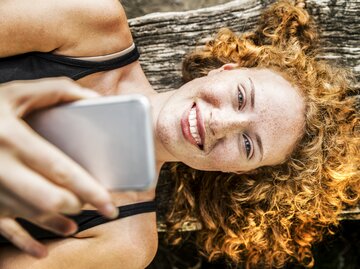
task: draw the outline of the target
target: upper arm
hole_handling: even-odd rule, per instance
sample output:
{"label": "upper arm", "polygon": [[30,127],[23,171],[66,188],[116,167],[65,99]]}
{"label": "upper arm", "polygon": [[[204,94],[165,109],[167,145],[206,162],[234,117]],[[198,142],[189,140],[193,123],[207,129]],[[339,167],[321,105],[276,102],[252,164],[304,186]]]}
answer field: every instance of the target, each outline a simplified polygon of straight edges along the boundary
{"label": "upper arm", "polygon": [[131,45],[132,40],[125,13],[119,1],[115,0],[64,0],[60,1],[54,0],[46,0],[48,1],[36,0],[31,1],[25,0],[8,0],[0,2],[0,57],[2,57],[34,51],[40,51],[45,52],[54,51],[75,56],[92,56],[116,52]]}
{"label": "upper arm", "polygon": [[0,251],[0,268],[6,269],[8,268],[15,269],[20,268],[45,269],[49,268],[56,269],[78,269],[119,268],[120,263],[122,268],[145,268],[151,261],[155,255],[157,247],[157,235],[156,228],[155,213],[146,213],[114,221],[91,228],[80,233],[73,238],[64,239],[49,241],[46,244],[49,249],[49,255],[44,259],[39,260],[31,257],[13,248]]}

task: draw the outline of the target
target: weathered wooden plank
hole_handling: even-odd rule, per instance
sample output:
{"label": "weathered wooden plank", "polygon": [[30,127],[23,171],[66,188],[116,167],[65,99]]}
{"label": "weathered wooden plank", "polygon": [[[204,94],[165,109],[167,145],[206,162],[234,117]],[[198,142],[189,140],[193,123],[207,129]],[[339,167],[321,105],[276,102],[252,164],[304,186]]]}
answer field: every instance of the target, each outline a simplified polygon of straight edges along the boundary
{"label": "weathered wooden plank", "polygon": [[213,6],[229,2],[229,0],[172,0],[168,1],[160,0],[120,0],[124,8],[128,18],[133,18],[141,16],[151,13],[156,12],[165,12],[176,11],[193,10],[205,7]]}
{"label": "weathered wooden plank", "polygon": [[[144,70],[155,89],[159,91],[165,91],[179,87],[182,83],[181,76],[181,62],[184,55],[195,47],[203,45],[209,37],[222,27],[228,27],[237,32],[243,32],[252,29],[256,24],[262,9],[274,1],[270,0],[237,0],[219,6],[183,12],[154,13],[129,20],[133,35],[142,55],[141,60]],[[335,59],[340,64],[353,70],[357,78],[356,88],[360,89],[359,81],[360,75],[360,0],[309,0],[307,4],[309,12],[313,15],[319,26],[323,42],[323,53],[321,57]]]}
{"label": "weathered wooden plank", "polygon": [[[183,12],[154,13],[141,17],[130,19],[129,22],[135,41],[141,52],[141,63],[146,74],[154,88],[159,91],[166,91],[177,88],[182,85],[181,72],[181,63],[185,54],[198,46],[202,46],[219,28],[228,27],[239,33],[251,30],[256,24],[262,10],[274,0],[238,0],[213,7]],[[355,87],[360,90],[360,0],[309,0],[306,7],[313,16],[319,27],[323,43],[321,58],[333,59],[340,65],[350,68],[354,73],[357,79]],[[164,216],[171,197],[173,185],[170,174],[165,168],[161,174],[157,190],[157,195],[159,202],[158,218],[159,222],[159,230],[164,230]],[[341,219],[360,219],[360,209],[356,209],[344,211],[340,216]],[[192,230],[200,228],[195,222],[184,226],[184,230]]]}

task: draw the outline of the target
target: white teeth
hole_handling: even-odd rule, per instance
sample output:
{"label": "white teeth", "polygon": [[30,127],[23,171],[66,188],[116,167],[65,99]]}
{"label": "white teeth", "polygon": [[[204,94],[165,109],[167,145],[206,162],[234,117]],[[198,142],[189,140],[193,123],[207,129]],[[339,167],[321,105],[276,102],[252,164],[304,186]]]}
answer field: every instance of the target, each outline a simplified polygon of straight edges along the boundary
{"label": "white teeth", "polygon": [[197,130],[196,127],[190,127],[190,130],[192,134],[197,134]]}
{"label": "white teeth", "polygon": [[194,108],[192,108],[190,112],[188,121],[190,126],[190,131],[192,136],[195,140],[197,144],[201,144],[201,140],[197,127],[197,120],[196,109]]}

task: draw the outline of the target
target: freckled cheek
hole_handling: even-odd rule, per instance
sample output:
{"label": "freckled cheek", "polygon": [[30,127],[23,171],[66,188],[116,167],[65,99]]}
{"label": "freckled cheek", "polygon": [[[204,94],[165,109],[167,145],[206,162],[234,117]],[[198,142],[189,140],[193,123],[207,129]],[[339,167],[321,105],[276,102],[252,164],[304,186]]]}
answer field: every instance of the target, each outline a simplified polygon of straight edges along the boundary
{"label": "freckled cheek", "polygon": [[219,171],[220,170],[226,170],[232,168],[238,167],[239,165],[239,155],[238,151],[230,148],[218,148],[213,150],[211,154],[209,156],[210,163],[213,167],[217,167]]}
{"label": "freckled cheek", "polygon": [[283,116],[283,112],[279,113],[278,111],[270,109],[265,109],[261,110],[259,119],[258,124],[259,129],[263,131],[264,132],[266,136],[268,136],[272,138],[276,138],[276,134],[282,131],[281,126],[279,123],[279,119],[282,120]]}

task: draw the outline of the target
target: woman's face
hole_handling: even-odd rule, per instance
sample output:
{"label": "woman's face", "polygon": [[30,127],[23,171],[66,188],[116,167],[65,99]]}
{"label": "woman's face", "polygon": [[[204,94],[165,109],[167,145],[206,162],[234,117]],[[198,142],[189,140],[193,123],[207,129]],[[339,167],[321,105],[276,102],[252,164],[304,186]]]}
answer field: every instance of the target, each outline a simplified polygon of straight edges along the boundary
{"label": "woman's face", "polygon": [[294,87],[279,74],[269,69],[236,69],[230,64],[213,71],[207,76],[193,80],[184,85],[171,96],[165,104],[160,112],[156,126],[156,135],[173,160],[180,161],[196,169],[211,171],[238,172],[246,172],[265,165],[274,165],[283,162],[291,152],[303,132],[304,120],[304,103],[303,99]]}

